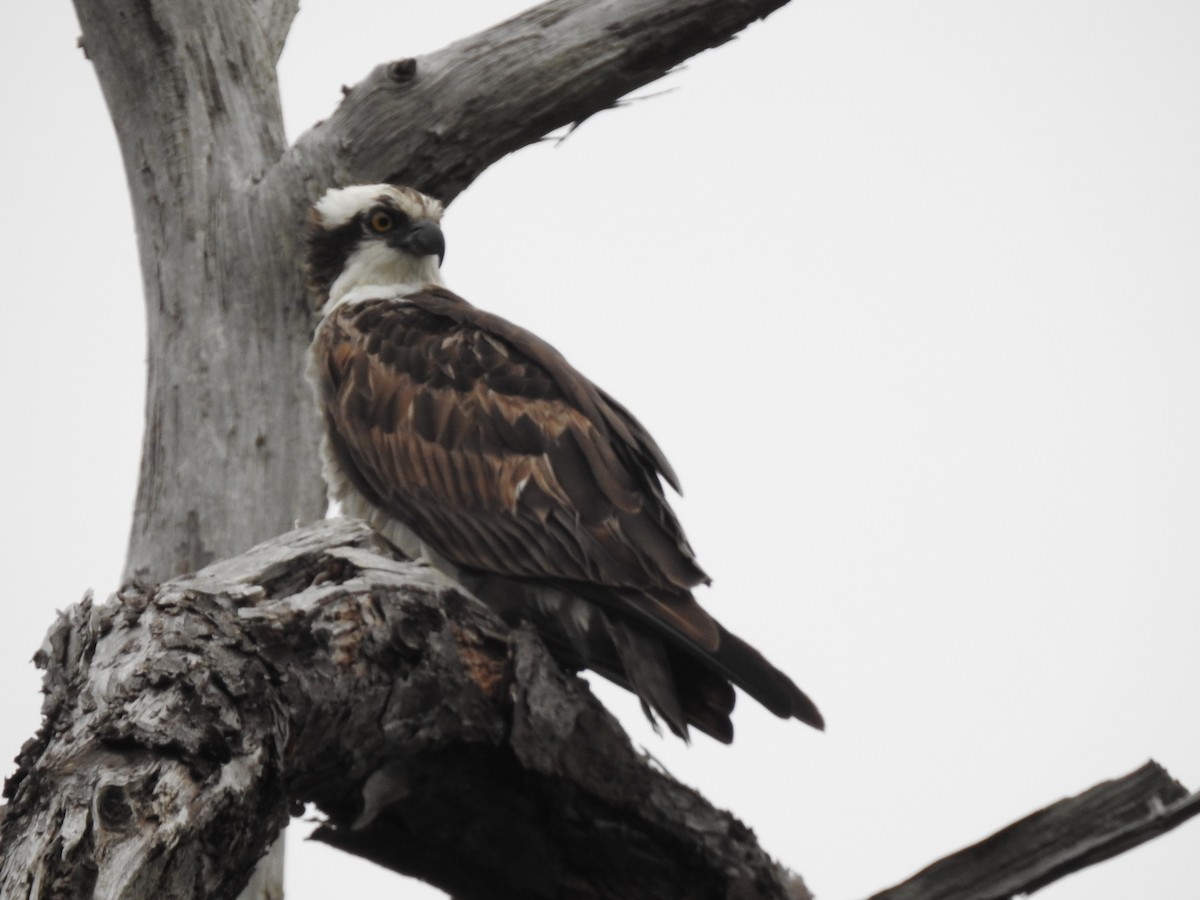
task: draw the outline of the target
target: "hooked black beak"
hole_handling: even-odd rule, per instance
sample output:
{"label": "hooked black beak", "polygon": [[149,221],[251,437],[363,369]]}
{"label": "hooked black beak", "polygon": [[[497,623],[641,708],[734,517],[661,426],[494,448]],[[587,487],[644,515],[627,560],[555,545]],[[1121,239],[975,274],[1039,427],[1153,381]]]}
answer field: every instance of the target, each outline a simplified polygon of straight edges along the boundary
{"label": "hooked black beak", "polygon": [[445,241],[443,233],[437,223],[427,219],[419,219],[414,222],[408,232],[401,237],[400,245],[417,256],[436,255],[440,265],[444,259],[445,249]]}

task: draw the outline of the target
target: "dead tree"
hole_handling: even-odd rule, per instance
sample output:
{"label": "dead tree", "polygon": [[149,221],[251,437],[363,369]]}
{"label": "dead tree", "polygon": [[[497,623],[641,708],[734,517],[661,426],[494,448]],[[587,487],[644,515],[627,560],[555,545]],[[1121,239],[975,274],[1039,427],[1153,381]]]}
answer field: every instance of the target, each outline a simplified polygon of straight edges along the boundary
{"label": "dead tree", "polygon": [[315,451],[317,423],[303,371],[314,318],[300,273],[298,236],[307,206],[331,184],[389,181],[409,182],[449,203],[492,162],[560,127],[577,124],[704,49],[718,45],[783,4],[784,0],[730,4],[706,2],[551,2],[427,57],[382,62],[327,119],[288,147],[279,104],[276,64],[298,7],[297,0],[187,4],[125,0],[77,0],[83,47],[96,69],[124,158],[138,236],[148,333],[148,381],[142,463],[124,576],[146,584],[187,573],[323,513],[326,504]]}
{"label": "dead tree", "polygon": [[786,897],[789,877],[760,851],[748,829],[647,763],[582,683],[563,674],[531,631],[511,631],[434,570],[400,560],[362,524],[332,519],[151,591],[129,586],[105,604],[86,601],[61,618],[41,654],[49,671],[46,727],[26,753],[10,814],[3,879],[3,896],[214,897],[235,895],[295,804],[314,801],[331,816],[320,839],[466,897],[600,897],[731,896],[743,882],[756,887],[747,896]]}
{"label": "dead tree", "polygon": [[578,123],[781,6],[785,0],[591,3],[580,0],[556,0],[428,56],[381,63],[329,116],[289,147],[284,138],[275,66],[299,3],[295,0],[185,4],[139,0],[76,0],[86,52],[94,64],[119,138],[135,214],[148,324],[148,390],[141,472],[125,578],[152,581],[190,572],[324,513],[324,491],[314,450],[318,425],[303,370],[314,317],[302,280],[299,237],[307,207],[334,184],[401,182],[450,202],[493,162],[561,127]]}
{"label": "dead tree", "polygon": [[[533,635],[507,630],[452,586],[398,559],[357,525],[318,525],[234,558],[250,546],[324,513],[313,407],[302,373],[313,320],[299,265],[299,229],[308,204],[333,183],[403,181],[450,202],[492,162],[557,128],[578,123],[782,5],[784,1],[556,0],[426,57],[381,63],[322,124],[286,145],[274,69],[299,3],[294,0],[182,4],[156,0],[75,0],[85,43],[116,125],[135,211],[148,323],[148,394],[140,485],[125,571],[130,585],[107,603],[84,602],[60,619],[40,657],[47,670],[46,720],[7,786],[0,878],[4,897],[234,897],[296,803],[314,801],[330,817],[321,839],[471,897],[804,897],[803,886],[764,856],[748,830],[642,760],[584,688],[553,666]],[[1028,889],[1195,813],[1194,799],[1154,768],[1120,808],[1121,835],[1019,881],[1006,872],[1003,890]]]}
{"label": "dead tree", "polygon": [[[562,672],[530,630],[511,631],[443,575],[401,559],[363,524],[333,519],[277,538],[247,553],[152,589],[129,585],[104,604],[87,600],[59,618],[39,656],[47,672],[44,729],[23,749],[4,823],[0,891],[4,897],[233,897],[297,803],[314,802],[328,818],[315,836],[335,846],[440,886],[460,898],[769,898],[807,898],[803,882],[764,855],[750,830],[642,757],[582,682]],[[1027,892],[1168,830],[1200,811],[1200,803],[1154,764],[1039,812],[878,895],[876,900],[999,898]]]}

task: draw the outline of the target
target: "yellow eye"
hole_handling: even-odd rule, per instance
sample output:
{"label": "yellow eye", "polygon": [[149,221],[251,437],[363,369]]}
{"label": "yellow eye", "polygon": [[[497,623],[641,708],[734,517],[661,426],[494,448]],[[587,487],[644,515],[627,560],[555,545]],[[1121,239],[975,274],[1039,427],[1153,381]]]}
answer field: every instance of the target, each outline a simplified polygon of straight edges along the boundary
{"label": "yellow eye", "polygon": [[385,211],[376,211],[371,216],[369,222],[371,228],[377,232],[386,232],[390,230],[394,227],[394,218]]}

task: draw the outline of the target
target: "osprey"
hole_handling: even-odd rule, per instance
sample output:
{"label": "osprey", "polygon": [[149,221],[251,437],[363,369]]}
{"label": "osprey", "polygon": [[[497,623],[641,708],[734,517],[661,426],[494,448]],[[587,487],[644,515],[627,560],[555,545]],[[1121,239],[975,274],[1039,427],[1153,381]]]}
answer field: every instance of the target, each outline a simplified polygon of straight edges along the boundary
{"label": "osprey", "polygon": [[816,706],[790,679],[698,606],[691,589],[708,582],[668,504],[660,478],[678,492],[679,480],[652,437],[629,411],[572,367],[554,348],[531,333],[464,300],[444,287],[439,268],[444,252],[440,203],[408,187],[368,185],[329,190],[311,212],[306,260],[310,287],[323,314],[311,348],[310,373],[325,424],[322,461],[330,495],[347,515],[362,518],[414,559],[422,558],[447,573],[511,622],[526,619],[537,627],[560,663],[573,669],[589,668],[637,694],[652,723],[657,715],[686,740],[689,724],[723,742],[731,742],[735,684],[777,715],[824,727]]}

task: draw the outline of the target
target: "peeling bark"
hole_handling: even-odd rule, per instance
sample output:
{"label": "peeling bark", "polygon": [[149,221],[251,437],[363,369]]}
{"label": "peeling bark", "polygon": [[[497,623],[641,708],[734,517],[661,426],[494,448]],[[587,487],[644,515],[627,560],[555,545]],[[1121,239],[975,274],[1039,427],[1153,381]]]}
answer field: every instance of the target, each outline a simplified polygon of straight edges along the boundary
{"label": "peeling bark", "polygon": [[[801,880],[764,855],[749,828],[669,777],[640,753],[581,681],[559,668],[530,628],[512,630],[442,574],[405,560],[360,522],[333,520],[290,532],[245,554],[151,590],[129,586],[102,605],[88,598],[59,617],[38,655],[45,672],[44,727],[22,750],[0,824],[0,896],[8,898],[234,898],[291,813],[313,802],[326,817],[316,839],[439,886],[461,900],[505,898],[675,898],[761,900],[810,897]],[[1040,811],[937,863],[872,900],[995,900],[1034,890],[1163,833],[1200,812],[1200,795],[1190,794],[1154,762]]]}
{"label": "peeling bark", "polygon": [[[154,589],[130,586],[102,605],[88,599],[59,618],[39,656],[47,671],[44,728],[22,750],[0,824],[0,895],[7,897],[233,897],[298,803],[313,802],[327,815],[321,840],[471,897],[802,897],[803,885],[764,856],[747,828],[652,768],[580,682],[559,671],[532,633],[513,632],[430,570],[399,561],[362,526],[324,522]],[[307,205],[331,184],[398,179],[450,201],[494,161],[560,127],[580,122],[784,4],[785,0],[554,0],[429,56],[378,65],[328,119],[287,148],[274,68],[298,4],[293,0],[182,4],[159,0],[74,0],[86,43],[116,126],[134,207],[148,320],[148,391],[141,477],[125,573],[144,585],[191,572],[323,512],[315,414],[302,373],[313,320],[300,275],[300,225]],[[1070,853],[1032,841],[1028,854],[1061,854],[1023,882],[996,868],[970,887],[879,896],[993,897],[1038,886],[1180,823],[1200,806],[1175,792],[1160,811],[1083,841]],[[991,853],[958,859],[957,878]]]}
{"label": "peeling bark", "polygon": [[38,657],[47,671],[44,727],[22,751],[19,771],[5,786],[10,801],[1,830],[0,894],[6,897],[200,898],[236,896],[292,811],[314,802],[326,817],[317,838],[401,872],[416,875],[461,897],[802,898],[801,886],[762,852],[749,829],[651,765],[581,682],[560,670],[530,630],[509,631],[493,614],[428,567],[402,561],[367,527],[341,519],[302,529],[193,575],[147,590],[127,587],[104,604],[86,599],[58,619]]}

